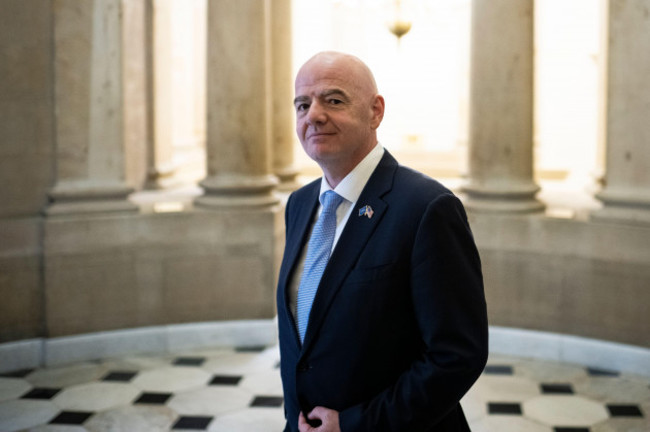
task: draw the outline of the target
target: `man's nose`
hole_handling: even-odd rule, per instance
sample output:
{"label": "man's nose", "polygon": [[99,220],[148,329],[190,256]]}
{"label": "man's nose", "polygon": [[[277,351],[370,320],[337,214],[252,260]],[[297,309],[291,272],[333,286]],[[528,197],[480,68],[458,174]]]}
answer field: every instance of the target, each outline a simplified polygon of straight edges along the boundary
{"label": "man's nose", "polygon": [[319,102],[315,102],[310,105],[309,110],[307,115],[307,119],[309,124],[321,124],[326,122],[327,118],[326,113],[323,106]]}

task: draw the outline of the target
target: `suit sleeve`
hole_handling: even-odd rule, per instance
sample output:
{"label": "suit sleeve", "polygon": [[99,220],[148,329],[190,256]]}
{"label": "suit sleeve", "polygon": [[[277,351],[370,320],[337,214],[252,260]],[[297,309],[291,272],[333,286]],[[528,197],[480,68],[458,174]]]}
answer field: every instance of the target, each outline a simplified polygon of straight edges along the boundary
{"label": "suit sleeve", "polygon": [[461,202],[453,195],[448,193],[440,196],[429,204],[421,219],[414,242],[410,268],[410,290],[415,316],[422,342],[421,354],[391,387],[387,388],[372,399],[340,412],[341,432],[420,431],[430,430],[453,409],[482,372],[487,358],[488,346],[487,315],[479,256]]}

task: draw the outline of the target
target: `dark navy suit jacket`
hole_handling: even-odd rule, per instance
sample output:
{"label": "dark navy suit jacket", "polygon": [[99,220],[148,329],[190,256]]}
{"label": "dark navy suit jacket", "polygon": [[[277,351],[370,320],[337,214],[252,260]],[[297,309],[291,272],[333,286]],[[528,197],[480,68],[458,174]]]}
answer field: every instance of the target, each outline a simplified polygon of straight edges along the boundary
{"label": "dark navy suit jacket", "polygon": [[[288,290],[296,262],[308,239],[309,229],[317,211],[320,179],[291,194],[286,207],[286,244],[279,280],[277,299],[282,376],[288,431],[296,431],[299,412],[309,413],[314,406],[323,406],[340,411],[341,432],[424,431],[469,431],[459,401],[483,370],[487,356],[487,320],[480,261],[462,204],[452,193],[434,180],[398,164],[386,151],[361,194],[325,269],[312,308],[304,343],[300,344],[292,313],[288,308]],[[369,205],[374,211],[373,217],[358,216],[357,208]]]}

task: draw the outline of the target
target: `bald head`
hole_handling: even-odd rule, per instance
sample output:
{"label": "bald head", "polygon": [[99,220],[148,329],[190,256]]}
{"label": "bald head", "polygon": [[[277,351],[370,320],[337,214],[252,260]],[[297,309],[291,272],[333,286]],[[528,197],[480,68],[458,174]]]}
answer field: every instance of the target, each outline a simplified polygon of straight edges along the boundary
{"label": "bald head", "polygon": [[375,79],[369,67],[361,60],[357,57],[349,54],[333,51],[323,51],[313,56],[302,66],[297,75],[297,80],[301,75],[313,73],[314,69],[325,71],[329,70],[339,72],[345,74],[352,85],[359,89],[363,94],[372,96],[376,95],[378,91]]}

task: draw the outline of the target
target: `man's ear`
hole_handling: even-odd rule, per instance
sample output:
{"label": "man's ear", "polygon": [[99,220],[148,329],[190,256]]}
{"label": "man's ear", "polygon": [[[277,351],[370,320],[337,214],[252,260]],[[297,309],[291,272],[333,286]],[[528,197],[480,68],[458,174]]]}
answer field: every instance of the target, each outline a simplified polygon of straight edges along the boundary
{"label": "man's ear", "polygon": [[385,103],[384,98],[380,95],[375,95],[373,101],[371,108],[372,113],[371,122],[371,126],[373,129],[377,129],[381,123],[383,119],[385,107]]}

